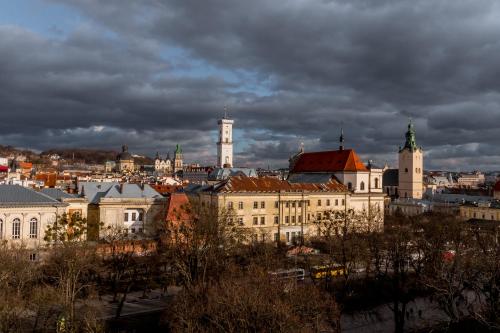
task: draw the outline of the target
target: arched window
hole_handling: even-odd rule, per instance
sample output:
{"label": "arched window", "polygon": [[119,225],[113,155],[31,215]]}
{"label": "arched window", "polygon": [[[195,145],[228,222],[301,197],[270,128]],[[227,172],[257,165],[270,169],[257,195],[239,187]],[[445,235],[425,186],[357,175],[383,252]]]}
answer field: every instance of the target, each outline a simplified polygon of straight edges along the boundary
{"label": "arched window", "polygon": [[362,181],[360,184],[360,190],[362,190],[362,192],[365,188],[365,183]]}
{"label": "arched window", "polygon": [[4,238],[3,237],[3,221],[4,220],[0,219],[0,239]]}
{"label": "arched window", "polygon": [[348,182],[348,190],[352,190],[352,183],[350,182]]}
{"label": "arched window", "polygon": [[405,168],[405,172],[407,173],[408,172],[408,168]]}
{"label": "arched window", "polygon": [[30,224],[29,230],[30,230],[29,234],[29,238],[37,238],[38,232],[38,220],[35,218],[31,218],[29,226]]}
{"label": "arched window", "polygon": [[376,189],[379,188],[379,179],[377,178],[375,178],[374,183],[374,185]]}
{"label": "arched window", "polygon": [[14,239],[18,239],[20,238],[20,234],[21,222],[19,218],[15,218],[12,223],[12,238]]}

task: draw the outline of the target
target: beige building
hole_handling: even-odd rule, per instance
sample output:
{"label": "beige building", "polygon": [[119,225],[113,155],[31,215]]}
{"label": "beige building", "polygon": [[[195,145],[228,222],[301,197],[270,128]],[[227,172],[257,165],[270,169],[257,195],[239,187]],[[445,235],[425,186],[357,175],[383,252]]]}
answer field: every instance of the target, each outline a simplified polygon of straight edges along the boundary
{"label": "beige building", "polygon": [[[130,236],[139,238],[146,237],[153,235],[160,222],[164,224],[166,205],[166,198],[157,192],[150,186],[146,185],[123,183],[102,183],[87,182],[79,184],[79,193],[87,199],[89,203],[88,210],[89,238],[103,237],[108,232],[120,232]],[[96,227],[100,224],[102,224],[98,236]]]}
{"label": "beige building", "polygon": [[[35,250],[45,245],[44,237],[47,226],[55,222],[57,218],[67,211],[69,204],[61,202],[49,196],[31,189],[15,185],[0,185],[0,239],[5,240],[10,244],[14,244],[26,246],[26,248]],[[37,254],[33,252],[31,259],[36,259]]]}
{"label": "beige building", "polygon": [[135,165],[133,156],[128,152],[128,147],[125,145],[122,146],[122,151],[117,157],[117,163],[116,161],[117,167],[119,172],[131,172],[135,171]]}
{"label": "beige building", "polygon": [[62,203],[66,204],[65,213],[69,215],[77,214],[83,218],[87,219],[88,207],[88,202],[86,198],[78,196],[79,195],[70,194],[59,189],[53,188],[45,188],[40,190],[40,194],[41,193],[50,197]]}
{"label": "beige building", "polygon": [[421,199],[423,195],[423,152],[421,147],[417,146],[415,139],[415,131],[412,123],[410,122],[408,126],[408,130],[406,133],[406,141],[404,147],[400,148],[399,153],[399,171],[398,175],[399,183],[398,190],[400,198]]}
{"label": "beige building", "polygon": [[458,177],[457,182],[458,186],[465,187],[477,187],[485,184],[485,175],[479,171],[475,171],[477,172],[467,174],[465,173],[462,174]]}
{"label": "beige building", "polygon": [[295,183],[270,177],[255,178],[243,176],[230,177],[230,178],[199,193],[202,202],[210,202],[221,211],[231,212],[233,222],[244,230],[253,241],[275,241],[279,239],[284,242],[289,243],[300,240],[301,236],[305,238],[321,234],[322,221],[327,213],[334,211],[344,212],[351,209],[359,213],[363,212],[368,216],[378,216],[377,222],[361,221],[362,225],[356,226],[360,229],[371,224],[371,230],[381,230],[383,226],[383,194],[352,193],[342,184],[333,178],[325,183]]}
{"label": "beige building", "polygon": [[500,203],[493,201],[491,202],[469,203],[464,204],[460,206],[460,216],[463,220],[467,220],[474,219],[483,220],[500,221]]}

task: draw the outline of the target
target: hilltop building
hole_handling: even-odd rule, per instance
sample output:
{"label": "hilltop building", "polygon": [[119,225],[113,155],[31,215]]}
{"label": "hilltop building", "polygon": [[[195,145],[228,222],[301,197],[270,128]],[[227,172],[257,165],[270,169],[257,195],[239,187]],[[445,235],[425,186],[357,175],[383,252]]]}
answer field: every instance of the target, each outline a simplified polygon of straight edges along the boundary
{"label": "hilltop building", "polygon": [[406,133],[406,139],[404,147],[400,147],[399,152],[398,193],[400,198],[422,199],[423,193],[423,151],[421,147],[416,144],[415,131],[411,120],[408,125],[408,129]]}

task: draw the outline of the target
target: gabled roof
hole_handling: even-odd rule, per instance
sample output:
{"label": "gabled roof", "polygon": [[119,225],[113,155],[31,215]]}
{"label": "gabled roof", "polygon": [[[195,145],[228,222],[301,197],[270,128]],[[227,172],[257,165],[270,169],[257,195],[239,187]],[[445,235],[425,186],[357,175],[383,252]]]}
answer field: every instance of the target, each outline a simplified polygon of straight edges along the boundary
{"label": "gabled roof", "polygon": [[34,191],[33,189],[27,188],[17,185],[0,185],[0,206],[66,206],[66,205],[51,197],[42,193]]}
{"label": "gabled roof", "polygon": [[294,164],[293,169],[289,172],[293,173],[306,172],[336,172],[345,171],[349,172],[368,171],[368,170],[357,154],[351,148],[346,150],[326,151],[320,152],[302,153]]}
{"label": "gabled roof", "polygon": [[348,190],[344,185],[333,179],[325,183],[291,183],[285,180],[281,180],[273,177],[260,177],[260,178],[241,176],[234,176],[236,177],[231,177],[226,181],[211,187],[216,192],[228,193],[239,192],[277,192],[281,191],[290,192],[300,192],[304,191],[309,192],[344,192]]}
{"label": "gabled roof", "polygon": [[208,180],[214,181],[227,179],[228,177],[237,176],[257,177],[257,173],[256,169],[250,168],[215,168],[210,172],[208,176]]}
{"label": "gabled roof", "polygon": [[45,188],[40,191],[40,192],[56,200],[60,201],[63,199],[65,199],[72,198],[70,199],[77,198],[77,196],[70,194],[59,189],[53,188]]}
{"label": "gabled roof", "polygon": [[189,199],[185,193],[172,193],[169,199],[168,204],[166,220],[172,222],[177,222],[189,220],[191,216],[188,211]]}
{"label": "gabled roof", "polygon": [[79,193],[84,195],[88,199],[89,203],[98,204],[101,198],[125,198],[129,199],[138,198],[163,198],[163,196],[157,192],[149,185],[145,184],[142,189],[139,184],[124,183],[122,184],[115,182],[79,182]]}

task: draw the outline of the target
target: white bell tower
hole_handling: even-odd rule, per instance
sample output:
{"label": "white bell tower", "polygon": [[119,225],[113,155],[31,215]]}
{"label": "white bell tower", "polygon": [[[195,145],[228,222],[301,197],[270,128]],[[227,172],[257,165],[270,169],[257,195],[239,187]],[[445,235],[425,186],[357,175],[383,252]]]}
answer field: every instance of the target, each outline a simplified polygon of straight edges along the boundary
{"label": "white bell tower", "polygon": [[225,113],[223,118],[218,121],[219,133],[219,139],[217,143],[217,155],[218,159],[217,164],[218,167],[229,168],[233,166],[233,143],[232,128],[234,120],[228,118],[226,107],[225,109]]}

